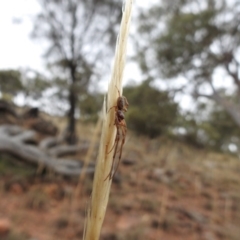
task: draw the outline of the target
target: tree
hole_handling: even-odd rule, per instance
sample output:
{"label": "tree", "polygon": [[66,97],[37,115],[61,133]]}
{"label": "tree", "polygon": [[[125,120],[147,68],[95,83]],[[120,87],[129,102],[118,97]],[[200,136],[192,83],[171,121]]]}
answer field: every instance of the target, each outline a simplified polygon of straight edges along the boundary
{"label": "tree", "polygon": [[65,79],[68,86],[68,100],[69,104],[68,119],[68,136],[67,140],[71,144],[76,141],[75,126],[75,113],[78,94],[85,91],[93,77],[100,77],[103,73],[104,65],[102,60],[104,56],[111,55],[116,36],[115,32],[116,28],[116,23],[118,23],[121,16],[121,1],[95,0],[39,0],[42,7],[42,11],[37,17],[35,21],[35,26],[33,32],[34,38],[43,38],[48,41],[48,47],[45,55],[51,68],[56,76],[61,76],[61,79]]}
{"label": "tree", "polygon": [[19,71],[10,69],[11,70],[1,70],[0,73],[0,91],[3,97],[10,96],[6,98],[11,98],[15,95],[20,91],[23,90],[23,86],[21,80],[21,74]]}
{"label": "tree", "polygon": [[[178,126],[175,136],[188,143],[197,147],[202,147],[218,151],[233,153],[237,153],[240,148],[240,129],[229,115],[217,104],[213,102],[213,104],[205,103],[198,103],[194,112],[190,111],[186,113],[179,116],[178,120],[176,125]],[[200,118],[196,118],[196,115],[200,115],[200,114],[204,117]]]}
{"label": "tree", "polygon": [[44,76],[38,72],[30,69],[20,70],[9,69],[7,70],[1,70],[0,73],[0,91],[3,97],[7,100],[11,100],[19,94],[23,94],[26,103],[28,98],[30,103],[33,100],[39,100],[42,96],[44,92],[44,90],[49,89],[50,85],[48,81],[45,76]]}
{"label": "tree", "polygon": [[167,134],[170,127],[173,127],[177,116],[178,106],[171,98],[167,92],[161,91],[151,86],[151,80],[145,80],[141,85],[137,86],[128,86],[124,88],[124,94],[127,98],[129,102],[130,106],[126,115],[126,119],[128,127],[137,133],[140,134],[146,135],[152,138],[156,137],[163,134]]}
{"label": "tree", "polygon": [[220,107],[215,105],[210,114],[209,119],[201,124],[201,128],[204,132],[207,137],[205,143],[207,144],[211,147],[217,150],[220,150],[226,152],[230,152],[235,153],[240,150],[239,148],[240,146],[240,128],[236,125],[231,117]]}
{"label": "tree", "polygon": [[[214,101],[225,110],[240,128],[240,78],[239,74],[240,68],[240,60],[239,56],[240,46],[240,2],[236,0],[232,1],[220,0],[210,0],[200,1],[194,0],[172,1],[164,1],[161,6],[154,6],[147,12],[142,12],[139,18],[139,30],[142,34],[142,40],[138,45],[138,56],[141,68],[143,73],[156,79],[160,76],[167,79],[177,79],[176,86],[192,94],[196,98],[206,98]],[[179,82],[184,83],[179,87]]]}
{"label": "tree", "polygon": [[95,122],[97,121],[99,117],[99,113],[102,107],[103,102],[104,98],[103,94],[100,94],[96,92],[92,92],[94,93],[87,93],[82,95],[82,98],[80,102],[79,103],[80,112],[82,119],[86,122]]}

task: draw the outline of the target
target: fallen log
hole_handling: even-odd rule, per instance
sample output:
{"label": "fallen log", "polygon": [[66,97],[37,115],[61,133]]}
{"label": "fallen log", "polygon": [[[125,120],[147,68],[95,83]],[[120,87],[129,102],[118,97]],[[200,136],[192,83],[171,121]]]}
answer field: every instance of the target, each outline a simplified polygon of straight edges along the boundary
{"label": "fallen log", "polygon": [[39,146],[41,149],[46,151],[51,148],[56,146],[57,145],[61,144],[63,142],[63,138],[52,137],[48,137],[44,139],[40,142]]}
{"label": "fallen log", "polygon": [[[35,146],[27,144],[26,141],[34,140],[35,136],[35,132],[31,130],[24,130],[18,126],[12,125],[2,125],[0,128],[0,152],[8,153],[17,157],[29,163],[43,166],[55,172],[63,175],[74,176],[81,174],[83,171],[82,167],[83,163],[79,161],[75,160],[67,159],[63,159],[57,158],[51,155],[47,152],[44,152],[42,148]],[[87,173],[93,173],[95,167],[91,166],[84,171]]]}
{"label": "fallen log", "polygon": [[79,152],[86,152],[88,148],[88,145],[90,144],[85,144],[81,146],[75,145],[71,145],[57,146],[52,148],[48,151],[51,156],[59,157],[62,156],[70,154],[73,154]]}

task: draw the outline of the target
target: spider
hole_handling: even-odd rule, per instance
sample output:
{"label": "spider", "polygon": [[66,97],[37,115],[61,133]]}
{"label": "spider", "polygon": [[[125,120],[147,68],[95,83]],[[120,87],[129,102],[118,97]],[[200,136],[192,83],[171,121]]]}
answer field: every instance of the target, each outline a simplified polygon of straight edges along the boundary
{"label": "spider", "polygon": [[[122,96],[120,96],[120,93],[118,89],[119,96],[117,100],[117,105],[110,108],[109,111],[113,108],[115,109],[115,120],[114,124],[116,127],[117,131],[115,141],[113,146],[109,152],[107,153],[109,153],[113,150],[114,150],[113,159],[113,161],[110,172],[106,178],[105,181],[109,176],[109,180],[113,178],[116,172],[120,162],[122,153],[123,146],[125,142],[125,139],[127,131],[127,125],[126,125],[124,113],[127,112],[127,111],[129,104],[126,97]],[[115,158],[118,151],[118,147],[120,139],[122,139],[121,142],[119,152],[119,156],[116,168],[117,169],[113,170],[115,164]]]}

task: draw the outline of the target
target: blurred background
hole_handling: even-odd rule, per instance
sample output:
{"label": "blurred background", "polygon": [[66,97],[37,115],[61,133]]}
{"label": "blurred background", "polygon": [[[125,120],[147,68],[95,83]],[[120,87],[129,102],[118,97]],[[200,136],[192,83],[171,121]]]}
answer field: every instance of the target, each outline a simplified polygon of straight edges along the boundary
{"label": "blurred background", "polygon": [[[221,239],[238,240],[240,235],[240,175],[240,46],[240,2],[236,0],[200,0],[136,1],[134,4],[124,79],[123,93],[130,103],[126,118],[128,132],[122,158],[122,162],[114,179],[101,239],[112,240],[130,239],[209,240]],[[85,217],[91,190],[94,169],[100,137],[101,125],[99,115],[110,77],[116,42],[122,15],[122,0],[93,0],[11,0],[0,3],[0,29],[2,33],[0,43],[0,146],[0,240],[25,240],[82,239]]]}

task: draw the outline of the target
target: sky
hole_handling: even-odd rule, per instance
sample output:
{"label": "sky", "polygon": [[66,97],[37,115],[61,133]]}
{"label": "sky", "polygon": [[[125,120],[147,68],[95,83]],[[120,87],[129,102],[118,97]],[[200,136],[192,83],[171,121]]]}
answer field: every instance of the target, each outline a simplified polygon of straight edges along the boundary
{"label": "sky", "polygon": [[25,68],[30,67],[39,70],[44,70],[44,65],[43,60],[41,57],[43,51],[42,47],[35,42],[30,39],[30,33],[32,28],[32,24],[31,19],[40,9],[40,8],[36,0],[8,0],[6,1],[0,1],[0,30],[1,34],[0,43],[0,69],[15,68]]}
{"label": "sky", "polygon": [[[0,1],[0,30],[1,34],[0,43],[0,69],[9,69],[30,68],[38,70],[42,72],[46,71],[44,59],[43,60],[42,56],[44,52],[44,48],[42,44],[30,38],[30,34],[33,27],[32,21],[31,19],[40,11],[40,7],[37,0],[9,0],[5,1]],[[124,77],[126,79],[132,79],[136,78],[136,83],[140,78],[140,73],[136,65],[132,64],[127,64]],[[137,7],[140,6],[142,7],[147,6],[154,0],[148,1],[136,0],[134,5],[134,9],[136,12]],[[132,47],[128,46],[129,53],[132,54]]]}

